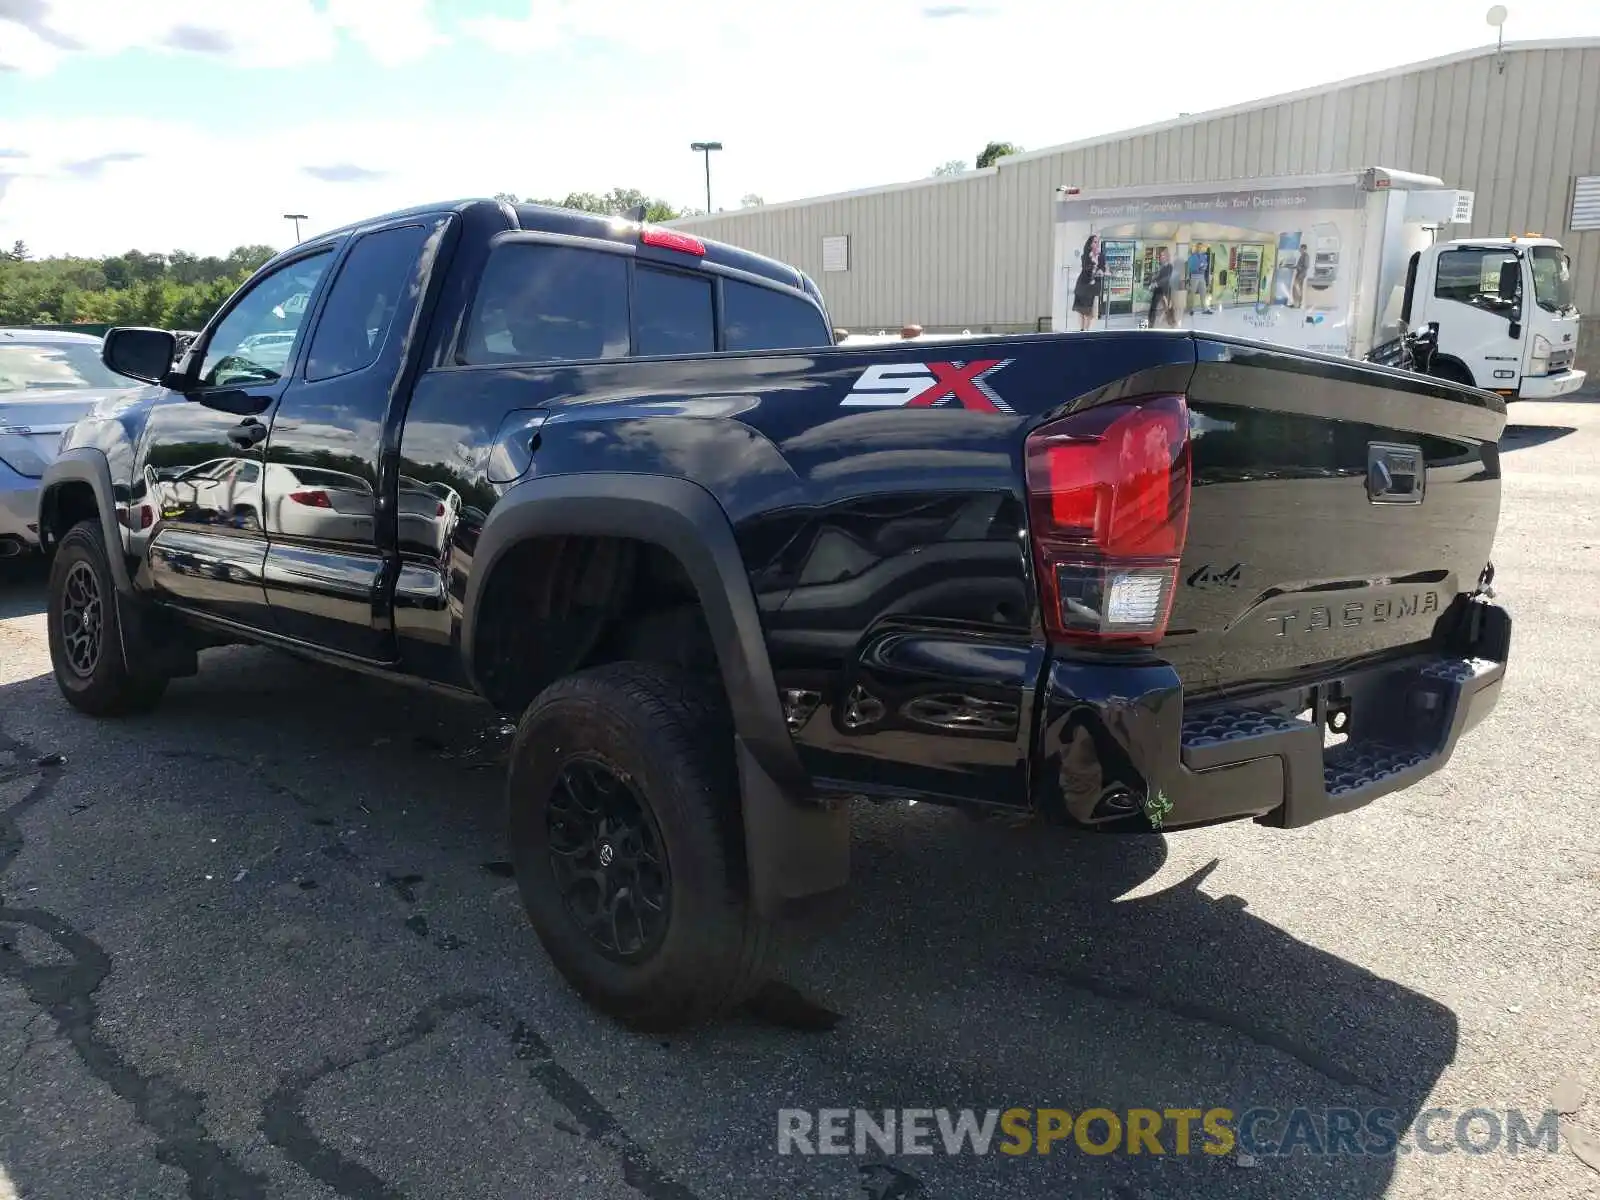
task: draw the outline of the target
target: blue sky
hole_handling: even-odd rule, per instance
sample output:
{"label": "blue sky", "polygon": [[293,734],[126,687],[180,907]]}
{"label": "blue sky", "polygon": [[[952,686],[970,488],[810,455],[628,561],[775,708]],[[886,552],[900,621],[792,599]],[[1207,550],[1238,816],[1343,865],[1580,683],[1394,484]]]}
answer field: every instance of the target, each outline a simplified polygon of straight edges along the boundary
{"label": "blue sky", "polygon": [[[748,192],[775,201],[919,177],[949,158],[971,160],[990,137],[1037,148],[1461,50],[1492,41],[1483,0],[1434,0],[1424,6],[1365,0],[1314,6],[1271,0],[1145,0],[1129,6],[1068,0],[677,0],[677,4],[581,0],[0,0],[0,245],[24,238],[37,253],[110,253],[129,248],[218,252],[243,242],[285,243],[288,210],[309,213],[308,231],[423,201],[507,190],[539,197],[631,185],[681,204],[703,204],[701,164],[688,142],[719,138],[728,148],[713,159],[714,205],[732,209]],[[1506,33],[1516,40],[1600,34],[1600,0],[1517,0]]]}

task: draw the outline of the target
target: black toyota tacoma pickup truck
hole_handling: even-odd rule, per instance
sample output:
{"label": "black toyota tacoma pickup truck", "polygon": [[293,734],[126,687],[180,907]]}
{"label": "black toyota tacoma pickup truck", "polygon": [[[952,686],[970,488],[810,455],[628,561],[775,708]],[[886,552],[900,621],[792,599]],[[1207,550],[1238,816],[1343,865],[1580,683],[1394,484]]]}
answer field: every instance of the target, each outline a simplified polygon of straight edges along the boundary
{"label": "black toyota tacoma pickup truck", "polygon": [[817,286],[794,268],[667,228],[482,200],[414,209],[313,238],[263,266],[180,356],[169,332],[118,328],[103,343],[108,367],[151,386],[107,402],[71,430],[42,484],[39,528],[54,553],[47,618],[55,676],[71,704],[99,716],[149,708],[207,645],[254,641],[378,675],[475,695],[520,718],[508,780],[510,844],[527,913],[558,967],[593,1004],[640,1028],[670,1028],[726,1010],[757,983],[773,925],[847,884],[851,801],[914,799],[1108,830],[1162,830],[1240,818],[1291,828],[1354,808],[1436,771],[1497,700],[1511,623],[1489,596],[1505,408],[1497,396],[1393,370],[1184,332],[1086,333],[838,348]]}

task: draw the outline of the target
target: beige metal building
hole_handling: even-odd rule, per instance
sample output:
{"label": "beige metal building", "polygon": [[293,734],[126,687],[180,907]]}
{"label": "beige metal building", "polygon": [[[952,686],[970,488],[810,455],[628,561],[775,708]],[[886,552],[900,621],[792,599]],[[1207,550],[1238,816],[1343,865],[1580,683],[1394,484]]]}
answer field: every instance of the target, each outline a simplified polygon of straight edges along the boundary
{"label": "beige metal building", "polygon": [[1575,264],[1577,304],[1588,315],[1579,355],[1592,370],[1600,357],[1600,56],[1600,38],[1519,43],[1461,53],[1339,83],[1006,158],[993,168],[684,220],[680,226],[797,264],[820,283],[836,325],[856,331],[893,330],[910,321],[932,330],[1014,331],[1049,327],[1054,191],[1061,184],[1092,188],[1326,173],[1378,165],[1430,175],[1476,194],[1472,225],[1453,229],[1454,236],[1538,233],[1562,239]]}

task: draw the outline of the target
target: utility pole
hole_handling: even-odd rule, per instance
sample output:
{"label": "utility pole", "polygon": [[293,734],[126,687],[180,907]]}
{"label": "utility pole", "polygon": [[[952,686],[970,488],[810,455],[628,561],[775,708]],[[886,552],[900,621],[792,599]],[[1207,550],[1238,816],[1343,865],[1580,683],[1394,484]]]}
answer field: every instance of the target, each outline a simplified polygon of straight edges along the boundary
{"label": "utility pole", "polygon": [[691,144],[691,151],[703,154],[705,163],[706,210],[709,215],[712,211],[711,182],[709,161],[711,152],[723,150],[723,144],[719,141],[698,141]]}
{"label": "utility pole", "polygon": [[294,222],[295,236],[296,245],[301,241],[300,232],[300,221],[309,219],[307,214],[299,213],[285,213],[282,218]]}

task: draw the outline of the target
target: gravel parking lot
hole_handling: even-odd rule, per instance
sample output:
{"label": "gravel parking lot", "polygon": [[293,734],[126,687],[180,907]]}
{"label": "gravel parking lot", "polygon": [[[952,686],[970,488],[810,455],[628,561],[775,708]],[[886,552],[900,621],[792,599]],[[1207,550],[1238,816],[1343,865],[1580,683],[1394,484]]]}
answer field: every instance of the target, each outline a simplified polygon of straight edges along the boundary
{"label": "gravel parking lot", "polygon": [[248,648],[211,652],[152,717],[100,724],[69,711],[50,677],[38,577],[0,585],[0,1197],[48,1200],[159,1197],[525,1198],[990,1197],[1578,1197],[1600,1192],[1600,1177],[1572,1149],[1363,1157],[1093,1156],[1065,1146],[1048,1156],[896,1158],[897,1173],[860,1170],[880,1158],[778,1156],[780,1107],[1353,1108],[1545,1110],[1563,1078],[1581,1083],[1591,1099],[1563,1128],[1600,1138],[1600,852],[1596,842],[1600,729],[1600,402],[1513,406],[1495,584],[1519,621],[1502,705],[1442,775],[1356,814],[1290,834],[1237,825],[1159,838],[1088,838],[986,827],[925,807],[859,814],[854,906],[839,930],[795,943],[783,978],[845,1015],[832,1032],[801,1032],[752,1015],[678,1039],[637,1037],[589,1013],[552,970],[520,912],[500,836],[500,734],[491,713]]}

